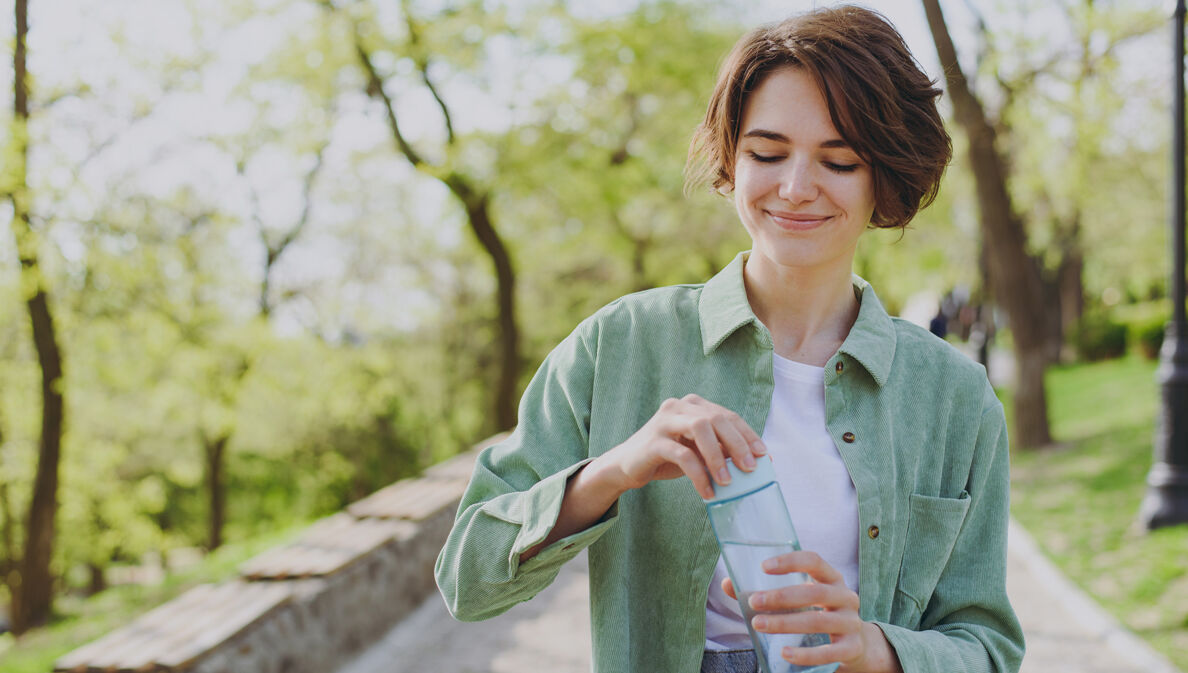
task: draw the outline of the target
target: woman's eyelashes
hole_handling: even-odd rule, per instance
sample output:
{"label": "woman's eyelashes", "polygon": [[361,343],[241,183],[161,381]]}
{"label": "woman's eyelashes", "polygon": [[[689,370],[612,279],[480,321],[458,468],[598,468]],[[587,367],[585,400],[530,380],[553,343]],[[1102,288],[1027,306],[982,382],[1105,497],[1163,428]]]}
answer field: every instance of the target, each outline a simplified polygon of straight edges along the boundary
{"label": "woman's eyelashes", "polygon": [[824,162],[824,164],[828,169],[837,173],[849,173],[853,172],[859,168],[859,164],[856,163],[852,164],[842,164],[831,162]]}
{"label": "woman's eyelashes", "polygon": [[784,159],[784,155],[774,154],[772,155],[762,154],[752,151],[748,152],[748,154],[753,160],[762,163],[773,163],[778,162]]}
{"label": "woman's eyelashes", "polygon": [[[752,160],[761,163],[776,163],[785,159],[787,155],[779,154],[764,154],[753,151],[746,152]],[[837,173],[850,173],[858,169],[861,164],[855,163],[850,164],[828,161],[823,161],[822,164],[828,169]]]}

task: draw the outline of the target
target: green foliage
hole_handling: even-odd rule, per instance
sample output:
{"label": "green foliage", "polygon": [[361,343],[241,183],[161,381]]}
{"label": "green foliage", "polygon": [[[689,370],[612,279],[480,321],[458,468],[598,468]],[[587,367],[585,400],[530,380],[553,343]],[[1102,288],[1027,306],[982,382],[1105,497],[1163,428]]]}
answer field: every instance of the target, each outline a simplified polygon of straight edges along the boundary
{"label": "green foliage", "polygon": [[1012,456],[1012,512],[1062,570],[1123,623],[1182,668],[1188,667],[1188,578],[1183,561],[1188,551],[1188,527],[1182,526],[1146,533],[1137,524],[1138,510],[1153,457],[1152,430],[1159,405],[1153,363],[1137,356],[1097,363],[1056,368],[1047,377],[1053,432],[1061,447],[1047,452],[1015,452]]}
{"label": "green foliage", "polygon": [[[979,78],[983,97],[991,105],[1002,153],[1011,159],[1010,197],[1026,224],[1031,248],[1049,270],[1079,252],[1085,252],[1084,290],[1090,298],[1113,292],[1143,294],[1163,285],[1166,258],[1163,191],[1168,183],[1165,160],[1167,89],[1150,69],[1134,68],[1127,58],[1147,60],[1161,49],[1166,13],[1156,2],[1057,2],[1039,6],[1022,0],[1000,3],[993,15],[983,7],[990,32],[980,36]],[[1116,244],[1123,227],[1127,245]]]}
{"label": "green foliage", "polygon": [[1167,327],[1167,320],[1156,319],[1132,326],[1132,338],[1139,346],[1144,357],[1152,360],[1158,358],[1164,339]]}
{"label": "green foliage", "polygon": [[1157,359],[1170,317],[1168,304],[1164,299],[1120,305],[1111,310],[1113,315],[1127,326],[1130,343],[1137,345],[1140,353],[1148,359]]}
{"label": "green foliage", "polygon": [[532,311],[525,325],[536,358],[593,310],[622,294],[659,285],[703,281],[749,244],[728,199],[704,193],[685,199],[683,172],[689,139],[704,114],[704,105],[714,83],[718,62],[743,27],[708,22],[709,3],[645,2],[641,9],[601,19],[579,20],[564,13],[552,19],[557,52],[571,62],[568,80],[534,101],[524,115],[525,123],[511,131],[497,159],[501,191],[500,210],[518,244],[518,259],[532,261],[522,267],[524,305]]}
{"label": "green foliage", "polygon": [[1072,336],[1073,344],[1081,360],[1090,362],[1119,357],[1125,354],[1127,346],[1127,326],[1103,312],[1087,314],[1077,325]]}

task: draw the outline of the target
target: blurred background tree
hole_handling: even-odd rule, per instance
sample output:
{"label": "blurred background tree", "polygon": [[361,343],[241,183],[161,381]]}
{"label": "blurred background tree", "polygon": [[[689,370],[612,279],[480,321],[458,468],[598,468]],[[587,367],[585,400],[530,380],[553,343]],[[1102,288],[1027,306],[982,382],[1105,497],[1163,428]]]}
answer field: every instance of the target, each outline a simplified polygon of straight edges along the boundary
{"label": "blurred background tree", "polygon": [[[620,295],[658,285],[704,281],[749,244],[729,199],[710,193],[682,195],[685,154],[725,51],[747,27],[796,9],[698,0],[641,0],[612,7],[559,1],[147,0],[117,4],[74,0],[31,4],[29,122],[8,111],[5,151],[8,185],[21,147],[28,147],[28,208],[8,198],[0,214],[19,235],[27,212],[36,244],[0,238],[0,539],[1,607],[20,590],[25,544],[48,530],[55,543],[46,566],[54,596],[96,593],[150,559],[163,566],[327,513],[513,424],[515,401],[538,363],[582,318]],[[1149,64],[1164,42],[1148,22],[1157,3],[1067,1],[1038,10],[1022,3],[944,3],[962,63],[996,133],[1010,198],[1045,293],[1044,365],[1076,356],[1081,314],[1137,323],[1165,312],[1163,210],[1165,126],[1150,121],[1166,102],[1163,73]],[[937,202],[904,233],[870,232],[861,243],[856,265],[893,311],[927,322],[943,294],[965,287],[971,305],[985,299],[976,181],[962,141]],[[26,312],[28,255],[36,255],[67,367],[55,389],[65,400],[56,534],[27,517],[41,459],[42,369]],[[912,2],[916,55],[936,74],[922,7]],[[1014,325],[999,319],[1002,344],[1019,343]]]}
{"label": "blurred background tree", "polygon": [[[958,124],[966,136],[969,165],[974,177],[981,228],[984,292],[1004,308],[1011,323],[1017,374],[1014,396],[1014,437],[1026,448],[1051,445],[1044,374],[1048,365],[1059,361],[1064,333],[1081,319],[1083,312],[1082,198],[1089,192],[1088,172],[1104,158],[1101,151],[1106,135],[1125,107],[1099,84],[1106,73],[1117,68],[1115,53],[1125,42],[1150,34],[1160,25],[1158,12],[1106,6],[1093,0],[1057,3],[1048,8],[1068,33],[1067,43],[1023,30],[992,33],[983,17],[977,16],[982,41],[978,67],[982,79],[993,79],[998,87],[978,94],[960,61],[938,0],[922,0]],[[988,96],[998,99],[997,111],[989,112],[982,99]],[[1024,17],[1034,13],[1022,3],[1012,9]],[[1034,147],[1040,151],[1039,166],[1020,165],[1035,158]],[[1041,247],[1031,239],[1047,238]]]}

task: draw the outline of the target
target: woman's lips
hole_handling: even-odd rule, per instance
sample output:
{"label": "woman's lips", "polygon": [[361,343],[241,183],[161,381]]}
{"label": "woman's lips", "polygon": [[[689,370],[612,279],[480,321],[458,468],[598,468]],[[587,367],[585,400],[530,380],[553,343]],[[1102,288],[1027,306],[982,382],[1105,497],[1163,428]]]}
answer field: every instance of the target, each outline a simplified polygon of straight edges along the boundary
{"label": "woman's lips", "polygon": [[783,229],[791,231],[805,231],[813,229],[823,224],[832,217],[828,215],[797,213],[792,213],[766,210],[765,212],[772,220],[776,225]]}

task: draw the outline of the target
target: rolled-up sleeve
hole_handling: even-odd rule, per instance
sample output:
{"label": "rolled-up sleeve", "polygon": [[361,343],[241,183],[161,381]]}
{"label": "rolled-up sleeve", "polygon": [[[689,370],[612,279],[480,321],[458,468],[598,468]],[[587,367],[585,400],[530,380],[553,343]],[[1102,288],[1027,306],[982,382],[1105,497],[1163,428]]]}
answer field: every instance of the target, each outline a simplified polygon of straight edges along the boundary
{"label": "rolled-up sleeve", "polygon": [[600,537],[617,520],[617,503],[597,524],[555,542],[521,565],[520,555],[545,540],[557,521],[568,479],[588,462],[589,422],[596,362],[597,327],[593,319],[586,320],[549,355],[531,381],[521,400],[517,428],[507,439],[484,450],[478,458],[470,482],[460,502],[455,522],[435,565],[436,582],[453,617],[469,622],[494,616],[536,595],[554,580],[562,565]]}

